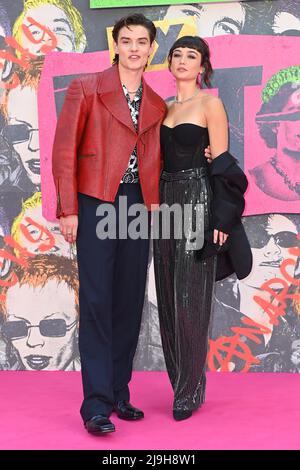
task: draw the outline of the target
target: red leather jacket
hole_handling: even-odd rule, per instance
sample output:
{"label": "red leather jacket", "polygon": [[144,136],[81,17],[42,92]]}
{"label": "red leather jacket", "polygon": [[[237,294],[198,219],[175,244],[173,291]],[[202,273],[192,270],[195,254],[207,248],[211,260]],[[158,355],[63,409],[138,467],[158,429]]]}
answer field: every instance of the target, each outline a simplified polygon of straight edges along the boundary
{"label": "red leather jacket", "polygon": [[102,72],[90,74],[81,78],[73,80],[68,89],[62,110],[58,120],[53,147],[52,162],[52,169],[57,196],[57,217],[69,215],[78,213],[77,191],[107,201],[114,201],[122,177],[128,165],[131,154],[136,144],[137,148],[139,174],[143,197],[148,210],[151,210],[151,204],[159,204],[159,179],[161,164],[159,131],[166,112],[166,106],[162,98],[153,91],[142,78],[143,92],[137,132],[134,127],[128,105],[121,84],[117,64]]}

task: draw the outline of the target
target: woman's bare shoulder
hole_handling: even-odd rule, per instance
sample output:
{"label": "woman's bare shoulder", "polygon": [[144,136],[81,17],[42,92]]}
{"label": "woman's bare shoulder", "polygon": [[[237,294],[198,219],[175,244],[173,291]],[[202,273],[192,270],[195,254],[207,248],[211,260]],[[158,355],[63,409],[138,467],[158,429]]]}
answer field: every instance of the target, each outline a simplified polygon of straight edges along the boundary
{"label": "woman's bare shoulder", "polygon": [[222,100],[218,97],[207,93],[208,96],[204,97],[203,104],[205,107],[206,112],[215,114],[218,113],[224,113],[224,106]]}
{"label": "woman's bare shoulder", "polygon": [[217,96],[211,94],[207,92],[201,92],[201,97],[205,103],[206,105],[213,106],[218,106],[223,105],[223,103],[221,99]]}

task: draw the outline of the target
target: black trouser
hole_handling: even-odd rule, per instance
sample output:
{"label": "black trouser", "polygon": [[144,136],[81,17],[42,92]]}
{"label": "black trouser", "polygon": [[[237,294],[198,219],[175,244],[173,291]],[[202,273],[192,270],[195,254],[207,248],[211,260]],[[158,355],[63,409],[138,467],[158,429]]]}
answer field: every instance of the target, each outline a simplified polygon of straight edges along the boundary
{"label": "black trouser", "polygon": [[[79,346],[81,361],[84,398],[81,408],[81,414],[84,422],[98,414],[110,415],[114,403],[120,400],[129,400],[129,391],[128,384],[131,378],[133,360],[137,345],[145,292],[149,246],[149,239],[118,239],[119,196],[127,196],[127,205],[143,202],[140,185],[121,183],[114,203],[110,203],[79,193],[79,223],[77,241],[77,254],[80,286],[79,293],[80,313]],[[99,204],[109,204],[116,209],[116,225],[117,239],[99,239],[96,234],[96,225],[103,217],[96,216],[96,210]],[[150,226],[150,213],[147,217]],[[133,217],[128,217],[129,224]]]}
{"label": "black trouser", "polygon": [[[178,410],[195,410],[205,401],[206,378],[205,374],[209,324],[211,316],[216,264],[216,256],[200,261],[197,252],[188,248],[186,236],[175,239],[175,226],[171,226],[171,233],[169,238],[165,239],[161,237],[153,240],[155,273],[158,307],[163,350],[167,369],[174,393],[173,409]],[[209,228],[211,220],[211,192],[208,179],[203,168],[195,170],[184,170],[171,173],[163,171],[161,175],[160,186],[160,202],[171,206],[176,203],[183,207],[187,204],[192,204],[192,215],[197,204],[203,205],[203,225],[205,230]],[[188,220],[188,224],[186,228],[195,230],[195,221],[193,215]]]}

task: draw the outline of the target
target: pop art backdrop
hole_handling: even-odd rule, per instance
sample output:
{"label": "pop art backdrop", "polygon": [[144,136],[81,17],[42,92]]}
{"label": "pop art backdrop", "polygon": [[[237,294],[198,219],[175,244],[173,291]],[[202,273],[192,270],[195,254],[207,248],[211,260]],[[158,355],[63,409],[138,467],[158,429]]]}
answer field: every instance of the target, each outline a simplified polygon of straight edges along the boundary
{"label": "pop art backdrop", "polygon": [[[123,15],[139,11],[155,21],[158,31],[155,48],[146,76],[148,82],[164,99],[175,95],[175,84],[165,65],[168,50],[177,37],[186,34],[198,34],[207,38],[211,48],[213,66],[215,70],[212,93],[220,96],[225,104],[230,124],[230,150],[237,157],[249,180],[244,223],[252,248],[254,267],[248,278],[239,282],[234,276],[216,284],[213,318],[211,322],[208,368],[215,371],[267,371],[300,372],[300,308],[299,251],[300,147],[300,66],[298,58],[300,29],[300,0],[236,2],[217,4],[198,3],[134,8],[90,9],[89,0],[33,0],[9,2],[1,0],[0,5],[0,90],[1,102],[0,125],[0,327],[0,370],[79,370],[78,339],[78,283],[75,252],[60,235],[55,213],[55,196],[51,173],[51,150],[57,117],[60,111],[66,89],[71,80],[79,75],[102,70],[110,65],[112,54],[111,29],[115,21]],[[148,280],[140,339],[134,367],[139,370],[159,370],[164,368],[159,332],[152,254],[150,250]]]}
{"label": "pop art backdrop", "polygon": [[[90,0],[90,4],[91,8],[115,8],[119,7],[119,8],[127,6],[136,6],[138,7],[143,6],[147,6],[164,5],[166,0]],[[227,2],[231,0],[190,0],[190,3],[223,3]],[[180,0],[172,0],[167,3],[174,5],[182,4],[183,2]],[[239,1],[235,0],[233,1]]]}

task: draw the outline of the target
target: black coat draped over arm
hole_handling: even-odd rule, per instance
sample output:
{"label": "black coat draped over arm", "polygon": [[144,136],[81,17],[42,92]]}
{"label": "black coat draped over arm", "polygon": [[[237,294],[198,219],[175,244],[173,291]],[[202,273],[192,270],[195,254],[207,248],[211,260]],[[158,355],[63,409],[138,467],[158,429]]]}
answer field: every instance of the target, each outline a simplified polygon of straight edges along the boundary
{"label": "black coat draped over arm", "polygon": [[212,229],[216,229],[229,234],[228,243],[228,249],[224,252],[220,252],[217,257],[217,265],[216,280],[221,280],[235,272],[238,278],[242,279],[248,276],[252,268],[252,254],[249,242],[244,229],[241,219],[244,210],[245,204],[244,194],[248,186],[248,182],[245,174],[239,166],[236,158],[226,151],[214,159],[209,166],[209,178],[213,193],[212,210]]}

